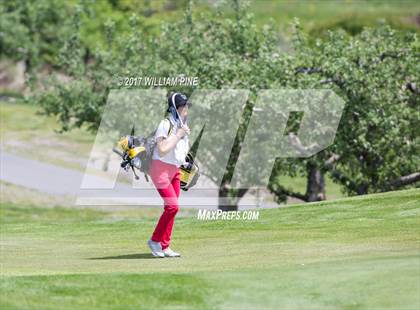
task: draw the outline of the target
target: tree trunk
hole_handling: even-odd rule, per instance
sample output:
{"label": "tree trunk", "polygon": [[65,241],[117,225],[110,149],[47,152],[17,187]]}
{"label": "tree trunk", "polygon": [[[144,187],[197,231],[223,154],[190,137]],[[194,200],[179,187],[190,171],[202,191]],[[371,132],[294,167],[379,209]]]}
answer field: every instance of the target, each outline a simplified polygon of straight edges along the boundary
{"label": "tree trunk", "polygon": [[321,201],[326,199],[325,190],[325,182],[323,173],[314,165],[309,163],[308,166],[307,188],[306,192],[307,202]]}
{"label": "tree trunk", "polygon": [[225,186],[221,185],[219,188],[218,193],[218,198],[219,202],[218,205],[218,209],[222,210],[223,211],[234,211],[238,210],[238,206],[239,198],[235,197],[230,197],[229,189]]}
{"label": "tree trunk", "polygon": [[368,185],[367,183],[363,183],[358,186],[356,192],[357,190],[357,195],[364,195],[368,194]]}
{"label": "tree trunk", "polygon": [[392,187],[397,188],[414,183],[420,181],[420,172],[416,172],[409,175],[403,176],[400,177],[391,181],[390,184]]}

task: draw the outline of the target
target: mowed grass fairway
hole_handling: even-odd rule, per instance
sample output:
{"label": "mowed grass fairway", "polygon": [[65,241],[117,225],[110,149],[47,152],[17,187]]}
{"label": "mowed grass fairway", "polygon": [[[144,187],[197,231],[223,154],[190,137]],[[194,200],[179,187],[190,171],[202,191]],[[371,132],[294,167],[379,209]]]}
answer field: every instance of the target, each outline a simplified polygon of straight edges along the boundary
{"label": "mowed grass fairway", "polygon": [[370,308],[418,309],[420,304],[420,190],[402,191],[277,209],[261,210],[259,221],[198,221],[195,213],[177,219],[174,234],[173,248],[181,252],[184,257],[177,259],[155,259],[150,256],[146,243],[160,210],[118,211],[107,212],[87,209],[45,208],[2,202],[1,207],[1,297],[0,308],[87,309],[92,307],[109,308],[182,308],[201,309],[230,308],[323,309],[327,308],[356,309]]}

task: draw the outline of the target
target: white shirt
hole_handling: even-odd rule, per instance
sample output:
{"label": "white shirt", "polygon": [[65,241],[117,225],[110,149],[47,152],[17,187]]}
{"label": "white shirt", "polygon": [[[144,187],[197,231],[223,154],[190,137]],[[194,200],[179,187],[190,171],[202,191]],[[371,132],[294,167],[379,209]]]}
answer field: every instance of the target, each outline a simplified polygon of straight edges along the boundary
{"label": "white shirt", "polygon": [[[183,164],[188,153],[189,147],[189,143],[187,134],[177,142],[176,146],[163,156],[160,156],[157,147],[157,143],[153,153],[153,159],[161,160],[162,161],[179,167]],[[167,138],[170,127],[170,125],[167,119],[163,119],[160,123],[157,129],[154,137],[157,139],[161,137]],[[177,134],[178,126],[172,115],[169,118],[169,119],[173,125],[171,135]]]}

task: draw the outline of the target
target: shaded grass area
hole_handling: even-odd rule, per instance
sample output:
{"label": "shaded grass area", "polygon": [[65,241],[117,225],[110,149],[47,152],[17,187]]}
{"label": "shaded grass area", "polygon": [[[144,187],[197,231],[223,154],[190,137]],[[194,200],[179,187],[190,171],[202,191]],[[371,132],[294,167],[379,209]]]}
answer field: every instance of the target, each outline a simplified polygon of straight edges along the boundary
{"label": "shaded grass area", "polygon": [[152,259],[145,243],[153,229],[158,214],[105,212],[94,210],[43,209],[31,206],[17,206],[11,203],[1,203],[1,260],[2,274],[0,307],[5,308],[88,308],[92,307],[111,308],[144,307],[205,309],[224,308],[292,308],[297,309],[344,308],[348,309],[371,308],[413,309],[419,307],[420,277],[420,190],[407,190],[327,202],[299,205],[278,209],[260,210],[259,221],[198,221],[195,215],[177,218],[172,246],[184,255],[179,259]]}
{"label": "shaded grass area", "polygon": [[[74,307],[117,307],[121,309],[137,307],[160,308],[164,305],[171,305],[171,307],[187,307],[192,309],[207,308],[207,297],[212,290],[211,284],[203,277],[186,274],[157,275],[149,274],[96,274],[94,275],[72,275],[60,276],[26,277],[14,278],[13,283],[17,288],[25,288],[28,292],[26,299],[27,305],[38,307],[44,303],[45,291],[56,296],[66,296],[62,298],[56,298],[46,305],[47,309],[63,308],[63,299]],[[17,304],[5,302],[4,306],[13,308]]]}

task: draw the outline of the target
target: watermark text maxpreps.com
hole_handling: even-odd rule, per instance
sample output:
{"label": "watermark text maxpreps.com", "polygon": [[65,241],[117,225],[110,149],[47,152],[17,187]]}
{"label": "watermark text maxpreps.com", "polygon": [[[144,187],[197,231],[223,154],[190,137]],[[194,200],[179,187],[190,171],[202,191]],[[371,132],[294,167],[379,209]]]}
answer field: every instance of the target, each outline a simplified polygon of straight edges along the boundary
{"label": "watermark text maxpreps.com", "polygon": [[219,209],[220,210],[210,210],[200,209],[197,214],[197,219],[200,220],[249,220],[254,221],[259,219],[259,211],[255,210],[235,211],[223,211]]}

